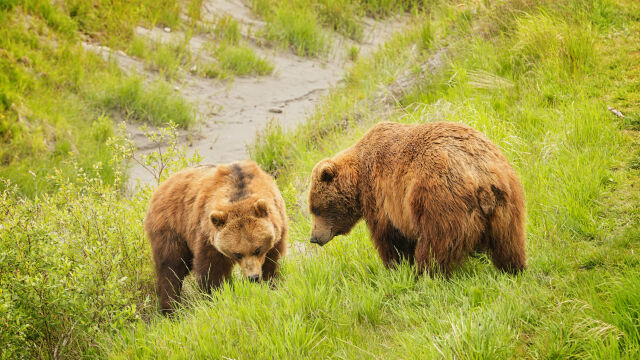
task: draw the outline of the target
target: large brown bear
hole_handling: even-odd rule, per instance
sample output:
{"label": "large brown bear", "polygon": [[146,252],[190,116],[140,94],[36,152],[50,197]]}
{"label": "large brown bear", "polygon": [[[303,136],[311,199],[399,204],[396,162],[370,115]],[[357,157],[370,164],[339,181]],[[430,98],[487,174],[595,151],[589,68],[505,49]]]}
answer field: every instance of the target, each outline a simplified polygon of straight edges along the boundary
{"label": "large brown bear", "polygon": [[253,162],[246,161],[230,164],[200,166],[183,170],[173,175],[159,186],[152,198],[145,221],[145,230],[151,243],[157,278],[157,289],[163,312],[172,312],[172,302],[179,301],[183,279],[192,269],[201,287],[207,291],[220,285],[230,274],[235,263],[239,264],[245,277],[253,281],[271,279],[276,272],[278,259],[286,253],[287,221],[284,202],[275,182]]}
{"label": "large brown bear", "polygon": [[497,146],[477,130],[462,124],[444,122],[416,125],[385,122],[373,126],[361,140],[332,158],[320,161],[312,171],[309,204],[313,220],[311,242],[322,246],[337,235],[347,234],[358,221],[364,217],[383,263],[388,267],[403,258],[416,266],[420,272],[434,268],[448,272],[452,266],[474,251],[488,251],[495,266],[505,271],[516,272],[525,268],[525,208],[523,190],[516,174]]}

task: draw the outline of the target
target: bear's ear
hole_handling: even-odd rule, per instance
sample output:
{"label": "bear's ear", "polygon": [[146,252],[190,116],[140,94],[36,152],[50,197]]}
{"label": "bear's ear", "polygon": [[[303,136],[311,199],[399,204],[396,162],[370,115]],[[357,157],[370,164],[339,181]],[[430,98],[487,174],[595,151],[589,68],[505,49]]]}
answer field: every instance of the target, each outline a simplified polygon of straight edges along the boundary
{"label": "bear's ear", "polygon": [[223,227],[226,222],[227,218],[227,214],[224,212],[218,210],[214,210],[209,215],[211,223],[216,227]]}
{"label": "bear's ear", "polygon": [[259,199],[253,204],[255,215],[258,217],[266,217],[268,214],[268,207],[266,201],[263,199]]}
{"label": "bear's ear", "polygon": [[337,171],[336,166],[331,160],[327,160],[321,167],[319,172],[321,181],[329,183],[329,182],[334,181],[333,180],[337,174]]}

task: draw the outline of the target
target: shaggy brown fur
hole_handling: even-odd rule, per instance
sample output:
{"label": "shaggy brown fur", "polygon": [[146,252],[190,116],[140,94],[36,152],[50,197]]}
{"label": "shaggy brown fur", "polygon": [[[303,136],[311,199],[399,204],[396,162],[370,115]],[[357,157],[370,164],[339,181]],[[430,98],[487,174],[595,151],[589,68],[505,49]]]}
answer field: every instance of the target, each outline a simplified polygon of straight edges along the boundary
{"label": "shaggy brown fur", "polygon": [[219,166],[211,165],[185,169],[173,175],[158,187],[152,198],[145,221],[145,229],[152,247],[157,277],[157,288],[163,312],[172,312],[172,301],[179,301],[183,278],[193,270],[201,287],[206,291],[218,286],[230,275],[233,265],[239,264],[245,277],[251,280],[269,280],[276,272],[278,259],[286,253],[287,222],[284,201],[274,181],[253,162],[246,161]]}
{"label": "shaggy brown fur", "polygon": [[497,147],[481,133],[465,125],[445,122],[417,125],[400,124],[387,122],[375,125],[360,141],[332,158],[320,161],[312,171],[309,204],[313,219],[311,242],[323,245],[335,236],[348,233],[358,220],[364,217],[383,263],[388,267],[403,258],[414,264],[422,271],[436,267],[448,272],[452,266],[474,251],[488,251],[496,267],[509,272],[515,272],[525,268],[525,209],[523,189],[514,170]]}

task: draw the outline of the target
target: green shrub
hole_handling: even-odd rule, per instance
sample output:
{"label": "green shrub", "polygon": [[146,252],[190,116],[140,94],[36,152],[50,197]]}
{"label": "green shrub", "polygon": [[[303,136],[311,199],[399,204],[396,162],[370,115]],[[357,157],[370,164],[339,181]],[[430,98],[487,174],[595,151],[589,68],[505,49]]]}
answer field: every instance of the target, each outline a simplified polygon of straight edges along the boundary
{"label": "green shrub", "polygon": [[142,194],[131,199],[123,199],[117,190],[105,184],[98,178],[92,178],[77,167],[76,179],[65,179],[59,171],[52,176],[59,190],[51,195],[30,199],[21,198],[15,187],[6,185],[7,189],[0,194],[0,211],[4,215],[0,221],[0,303],[0,343],[3,358],[78,358],[83,353],[94,351],[89,346],[97,333],[113,331],[142,317],[148,317],[154,310],[153,282],[149,255],[141,225],[146,199]]}
{"label": "green shrub", "polygon": [[[152,260],[143,230],[143,219],[152,188],[148,186],[142,187],[131,198],[123,197],[119,189],[104,182],[101,178],[85,171],[76,164],[71,164],[74,170],[72,177],[58,170],[53,171],[48,180],[54,182],[58,191],[26,199],[13,184],[1,179],[4,190],[0,192],[0,305],[0,358],[63,358],[74,359],[98,353],[94,340],[98,334],[115,333],[135,322],[148,319],[156,314]],[[148,139],[159,144],[168,144],[168,148],[162,151],[154,151],[138,160],[155,171],[159,182],[172,172],[198,161],[198,157],[187,158],[185,148],[178,145],[175,124],[157,133],[147,132]],[[108,143],[114,156],[112,162],[119,163],[129,160],[132,155],[133,143],[121,137],[110,137]],[[112,129],[103,125],[111,120],[103,118],[94,123],[95,136],[103,136]]]}

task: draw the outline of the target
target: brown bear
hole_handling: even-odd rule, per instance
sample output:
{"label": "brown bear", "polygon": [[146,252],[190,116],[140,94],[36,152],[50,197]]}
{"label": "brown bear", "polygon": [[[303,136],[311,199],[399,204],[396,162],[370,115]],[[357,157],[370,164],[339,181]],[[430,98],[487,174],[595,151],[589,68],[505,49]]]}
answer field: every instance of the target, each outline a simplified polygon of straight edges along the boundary
{"label": "brown bear", "polygon": [[478,131],[463,124],[442,122],[416,125],[384,122],[375,125],[358,142],[331,158],[320,161],[312,171],[309,198],[309,205],[313,220],[311,242],[322,246],[337,235],[347,234],[361,218],[365,219],[378,252],[385,266],[389,267],[402,259],[416,265],[418,271],[437,269],[447,272],[467,255],[476,251],[488,251],[496,268],[509,272],[516,272],[525,268],[525,207],[523,189],[515,172],[496,145]]}
{"label": "brown bear", "polygon": [[252,281],[268,280],[275,275],[279,258],[286,252],[287,222],[284,202],[275,181],[251,160],[223,165],[207,165],[190,168],[177,172],[159,186],[152,197],[145,221],[145,229],[151,244],[157,279],[157,289],[163,312],[168,313],[172,311],[172,302],[179,301],[183,278],[193,269],[200,286],[206,291],[221,284],[230,274],[234,264],[239,264],[244,276]]}

